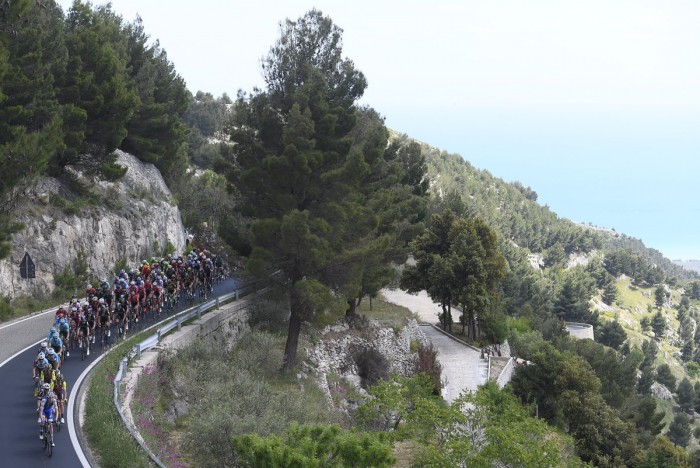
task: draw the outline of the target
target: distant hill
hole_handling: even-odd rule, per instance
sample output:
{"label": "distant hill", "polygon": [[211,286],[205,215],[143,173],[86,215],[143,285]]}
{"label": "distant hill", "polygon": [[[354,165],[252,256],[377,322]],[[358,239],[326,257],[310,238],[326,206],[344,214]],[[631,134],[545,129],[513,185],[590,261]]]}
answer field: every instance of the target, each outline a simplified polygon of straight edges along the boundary
{"label": "distant hill", "polygon": [[[460,155],[448,153],[419,141],[426,157],[432,193],[444,199],[457,198],[463,203],[466,212],[483,218],[500,233],[503,238],[532,253],[540,254],[545,258],[563,254],[567,255],[585,253],[600,250],[604,252],[625,249],[631,250],[662,270],[666,276],[684,280],[698,279],[700,270],[700,260],[695,263],[696,269],[672,262],[656,250],[646,247],[642,241],[612,230],[573,222],[556,214],[546,205],[538,204],[536,191],[517,182],[508,183],[484,170],[476,169]],[[393,134],[395,138],[409,138],[404,135]]]}
{"label": "distant hill", "polygon": [[680,260],[673,260],[673,264],[677,265],[685,269],[696,273],[700,273],[700,260],[686,260],[688,261]]}

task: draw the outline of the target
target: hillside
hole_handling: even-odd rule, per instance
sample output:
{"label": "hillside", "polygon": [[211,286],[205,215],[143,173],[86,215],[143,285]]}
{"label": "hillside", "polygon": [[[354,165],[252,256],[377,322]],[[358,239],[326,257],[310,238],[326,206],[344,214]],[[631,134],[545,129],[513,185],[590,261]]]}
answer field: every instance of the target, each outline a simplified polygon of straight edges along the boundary
{"label": "hillside", "polygon": [[[610,251],[629,249],[662,270],[666,276],[684,280],[697,279],[698,274],[673,263],[656,250],[646,247],[642,241],[614,231],[573,222],[556,214],[546,206],[538,203],[536,190],[516,182],[508,183],[484,170],[477,169],[461,156],[457,154],[451,154],[427,144],[420,142],[428,167],[427,175],[430,180],[433,195],[444,199],[459,198],[468,213],[482,217],[505,238],[533,253],[541,254],[544,258],[557,256],[563,248],[564,254],[589,253],[595,250]],[[396,138],[408,138],[399,134]]]}

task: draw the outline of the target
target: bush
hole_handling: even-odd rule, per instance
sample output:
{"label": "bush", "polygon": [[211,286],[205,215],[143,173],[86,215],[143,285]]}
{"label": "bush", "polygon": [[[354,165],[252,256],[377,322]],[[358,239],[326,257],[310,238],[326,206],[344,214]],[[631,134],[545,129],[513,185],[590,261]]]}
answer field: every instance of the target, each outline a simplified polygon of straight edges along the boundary
{"label": "bush", "polygon": [[416,373],[423,373],[428,376],[433,387],[433,395],[441,395],[442,385],[441,377],[442,367],[437,358],[438,351],[434,348],[432,344],[419,348],[415,367]]}
{"label": "bush", "polygon": [[252,432],[261,435],[280,434],[294,422],[301,424],[313,424],[329,421],[329,410],[322,393],[315,385],[310,384],[301,386],[297,380],[279,376],[279,366],[282,361],[284,337],[254,330],[240,337],[234,349],[229,349],[230,340],[222,333],[215,333],[204,339],[197,340],[180,351],[168,364],[162,363],[167,382],[178,383],[177,389],[186,389],[186,395],[180,396],[192,404],[188,418],[189,423],[183,436],[183,446],[191,457],[193,466],[235,466],[237,457],[232,439]]}
{"label": "bush", "polygon": [[5,321],[10,319],[14,317],[14,310],[11,305],[11,299],[9,295],[0,295],[0,321]]}
{"label": "bush", "polygon": [[361,386],[366,389],[381,380],[387,380],[389,373],[390,363],[376,348],[357,350],[353,354],[353,359],[358,369],[358,374],[361,379]]}
{"label": "bush", "polygon": [[273,333],[277,333],[286,330],[289,318],[289,308],[287,304],[283,302],[267,300],[261,300],[256,302],[249,307],[249,318],[248,322],[251,327],[263,331],[268,331]]}

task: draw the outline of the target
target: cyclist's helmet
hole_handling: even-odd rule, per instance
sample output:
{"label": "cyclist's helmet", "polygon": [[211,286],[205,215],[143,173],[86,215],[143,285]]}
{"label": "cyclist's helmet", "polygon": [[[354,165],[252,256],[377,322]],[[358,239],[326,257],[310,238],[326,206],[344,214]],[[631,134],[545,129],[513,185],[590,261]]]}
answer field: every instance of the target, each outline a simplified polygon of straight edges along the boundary
{"label": "cyclist's helmet", "polygon": [[50,390],[50,384],[48,383],[44,383],[42,387],[43,387],[44,390]]}
{"label": "cyclist's helmet", "polygon": [[38,354],[38,358],[41,360],[45,359],[45,354],[42,352],[41,352]]}
{"label": "cyclist's helmet", "polygon": [[47,341],[42,341],[41,343],[41,347],[42,349],[47,347],[48,345]]}
{"label": "cyclist's helmet", "polygon": [[49,348],[47,349],[48,355],[52,355],[54,354],[54,350],[53,348]]}
{"label": "cyclist's helmet", "polygon": [[54,371],[56,376],[62,375],[61,374],[61,373],[59,369],[57,369]]}
{"label": "cyclist's helmet", "polygon": [[103,298],[99,298],[99,304],[103,304],[105,303],[105,299]]}
{"label": "cyclist's helmet", "polygon": [[52,326],[50,330],[50,332],[53,333],[51,334],[56,333],[56,331],[57,331],[55,326]]}

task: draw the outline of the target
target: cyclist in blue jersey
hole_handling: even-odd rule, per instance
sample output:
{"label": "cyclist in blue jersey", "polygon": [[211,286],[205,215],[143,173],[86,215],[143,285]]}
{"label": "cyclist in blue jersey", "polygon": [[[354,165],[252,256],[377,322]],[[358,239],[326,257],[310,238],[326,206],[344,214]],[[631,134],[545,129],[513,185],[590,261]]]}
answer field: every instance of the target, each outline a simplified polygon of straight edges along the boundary
{"label": "cyclist in blue jersey", "polygon": [[[54,395],[50,387],[52,386],[49,384],[44,384],[43,387],[48,392],[44,398],[42,398],[40,405],[39,417],[38,421],[40,425],[44,425],[47,420],[50,424],[49,427],[51,435],[53,435],[54,412],[56,405],[56,400]],[[40,433],[40,439],[43,439],[43,435],[44,434]],[[55,447],[55,442],[51,444]]]}
{"label": "cyclist in blue jersey", "polygon": [[[63,341],[57,332],[51,336],[48,341],[49,348],[47,349],[49,350],[48,354],[51,355],[52,350],[59,357],[62,350],[63,345]],[[49,357],[47,354],[47,358]]]}
{"label": "cyclist in blue jersey", "polygon": [[[70,324],[67,318],[62,318],[58,325],[58,329],[59,333],[63,346],[68,346],[66,345],[71,342],[69,340],[70,336]],[[66,357],[69,357],[69,352],[66,350]],[[60,356],[60,350],[59,353]]]}

